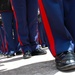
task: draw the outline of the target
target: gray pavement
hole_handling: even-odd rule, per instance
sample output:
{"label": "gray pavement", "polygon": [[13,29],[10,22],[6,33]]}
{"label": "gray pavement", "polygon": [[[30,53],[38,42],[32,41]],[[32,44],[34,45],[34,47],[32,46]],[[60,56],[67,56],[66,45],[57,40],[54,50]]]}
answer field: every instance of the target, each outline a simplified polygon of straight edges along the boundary
{"label": "gray pavement", "polygon": [[65,74],[70,75],[75,75],[75,70],[68,72],[62,72],[56,69],[54,58],[51,54],[49,50],[47,49],[49,48],[46,48],[47,54],[45,55],[34,56],[29,59],[24,59],[23,60],[22,55],[15,56],[11,58],[7,58],[4,56],[0,56],[0,75],[61,75],[59,74],[63,75],[67,75]]}

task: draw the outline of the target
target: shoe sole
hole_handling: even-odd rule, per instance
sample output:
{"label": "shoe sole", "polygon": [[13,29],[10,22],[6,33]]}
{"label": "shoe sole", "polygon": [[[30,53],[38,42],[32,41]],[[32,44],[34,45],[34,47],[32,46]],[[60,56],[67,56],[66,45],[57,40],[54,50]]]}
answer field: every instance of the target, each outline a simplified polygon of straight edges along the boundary
{"label": "shoe sole", "polygon": [[30,56],[24,56],[23,54],[23,59],[27,59],[31,58],[31,54]]}
{"label": "shoe sole", "polygon": [[65,66],[61,67],[57,67],[58,70],[62,71],[66,71],[70,70],[75,69],[75,63],[71,63],[73,64],[69,64]]}

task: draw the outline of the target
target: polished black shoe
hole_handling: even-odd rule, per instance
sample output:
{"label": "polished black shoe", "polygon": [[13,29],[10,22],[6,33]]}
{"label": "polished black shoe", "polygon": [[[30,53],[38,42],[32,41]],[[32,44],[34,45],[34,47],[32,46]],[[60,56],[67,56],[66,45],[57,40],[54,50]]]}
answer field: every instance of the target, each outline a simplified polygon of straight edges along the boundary
{"label": "polished black shoe", "polygon": [[67,71],[73,69],[75,69],[75,53],[72,51],[67,51],[69,52],[62,53],[57,56],[55,60],[57,69],[61,70],[62,71]]}
{"label": "polished black shoe", "polygon": [[32,52],[28,51],[24,53],[23,56],[24,59],[27,59],[31,57],[31,53]]}
{"label": "polished black shoe", "polygon": [[42,48],[40,48],[36,49],[36,50],[32,52],[32,56],[35,55],[43,55],[48,53],[46,51],[41,49]]}
{"label": "polished black shoe", "polygon": [[8,52],[6,56],[8,57],[6,58],[9,58],[16,55],[17,54],[13,51],[9,51],[11,52]]}
{"label": "polished black shoe", "polygon": [[21,55],[22,53],[22,51],[18,51],[17,53],[16,51],[16,55]]}

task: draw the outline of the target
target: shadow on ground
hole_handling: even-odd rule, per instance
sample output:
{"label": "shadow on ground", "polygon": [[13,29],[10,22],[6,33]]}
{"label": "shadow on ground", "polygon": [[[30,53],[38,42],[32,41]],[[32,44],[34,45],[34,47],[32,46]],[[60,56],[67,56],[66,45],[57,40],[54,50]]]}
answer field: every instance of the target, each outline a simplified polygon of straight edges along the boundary
{"label": "shadow on ground", "polygon": [[[23,66],[19,68],[7,71],[2,72],[2,70],[0,70],[0,75],[53,75],[58,72],[58,71],[55,66],[55,61],[54,60],[50,60],[52,61],[41,62],[28,65]],[[10,66],[11,66],[11,65],[10,64]]]}

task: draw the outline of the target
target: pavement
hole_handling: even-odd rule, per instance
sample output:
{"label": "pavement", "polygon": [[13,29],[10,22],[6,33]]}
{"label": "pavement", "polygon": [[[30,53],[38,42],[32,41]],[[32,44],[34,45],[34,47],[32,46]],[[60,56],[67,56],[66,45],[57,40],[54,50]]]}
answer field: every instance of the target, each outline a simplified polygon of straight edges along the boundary
{"label": "pavement", "polygon": [[11,58],[6,58],[6,56],[0,56],[0,75],[67,75],[65,74],[70,75],[75,75],[75,70],[74,70],[67,72],[62,72],[58,70],[57,69],[55,65],[55,60],[53,56],[51,54],[48,48],[45,48],[43,49],[47,51],[47,54],[45,55],[32,56],[31,58],[27,59],[23,59],[22,55],[18,55]]}

